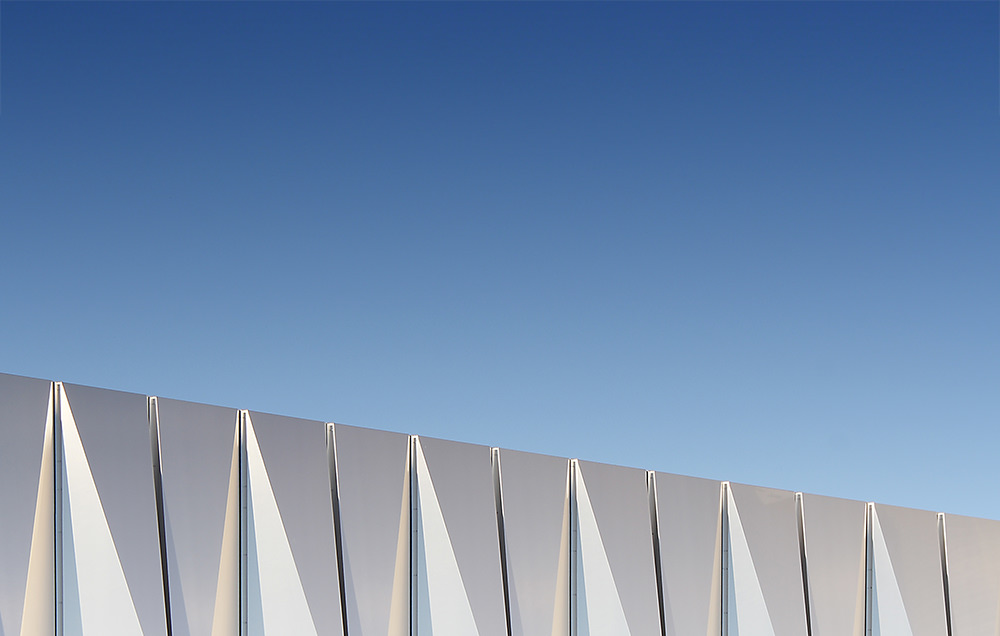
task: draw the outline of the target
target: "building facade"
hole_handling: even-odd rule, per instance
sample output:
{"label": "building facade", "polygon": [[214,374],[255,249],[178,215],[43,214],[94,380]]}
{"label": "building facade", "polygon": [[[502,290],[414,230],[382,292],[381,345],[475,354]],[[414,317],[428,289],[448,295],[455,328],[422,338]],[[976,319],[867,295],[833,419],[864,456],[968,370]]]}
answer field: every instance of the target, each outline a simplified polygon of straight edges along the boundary
{"label": "building facade", "polygon": [[0,374],[0,636],[995,636],[1000,633],[1000,522],[697,478],[178,401]]}

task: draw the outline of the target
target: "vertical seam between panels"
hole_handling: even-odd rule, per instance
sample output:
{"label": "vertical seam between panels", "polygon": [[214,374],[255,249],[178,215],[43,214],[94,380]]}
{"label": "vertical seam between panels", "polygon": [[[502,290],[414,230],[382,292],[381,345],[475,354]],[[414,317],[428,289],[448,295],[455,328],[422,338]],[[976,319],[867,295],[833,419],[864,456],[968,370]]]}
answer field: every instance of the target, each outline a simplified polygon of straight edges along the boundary
{"label": "vertical seam between panels", "polygon": [[579,560],[577,519],[578,515],[576,478],[579,468],[577,459],[571,459],[569,463],[568,484],[570,504],[570,557],[569,561],[570,577],[570,586],[569,623],[571,636],[578,636],[578,578]]}
{"label": "vertical seam between panels", "polygon": [[808,568],[804,528],[805,523],[804,518],[803,493],[795,493],[796,511],[796,519],[800,558],[802,580],[803,598],[805,611],[806,629],[807,636],[812,636],[813,631],[812,626],[812,620],[811,603],[809,585]]}
{"label": "vertical seam between panels", "polygon": [[61,401],[64,388],[62,382],[55,382],[52,386],[53,410],[53,418],[51,422],[53,437],[53,468],[54,490],[53,497],[54,513],[53,517],[54,557],[54,578],[55,614],[53,620],[56,636],[61,636],[64,630],[63,593],[63,543],[62,539],[63,531],[63,504],[62,471]]}
{"label": "vertical seam between panels", "polygon": [[418,439],[416,435],[411,435],[408,444],[408,471],[410,504],[409,513],[410,537],[410,574],[409,578],[410,586],[410,636],[416,636],[418,629],[418,586],[417,578],[419,573],[417,536],[418,530],[418,481],[416,477],[416,468]]}
{"label": "vertical seam between panels", "polygon": [[873,543],[873,502],[866,504],[866,520],[865,535],[866,539],[865,560],[866,564],[865,599],[865,636],[871,636],[873,629],[874,616],[873,616],[874,590],[874,566]]}
{"label": "vertical seam between panels", "polygon": [[173,635],[168,572],[165,510],[163,498],[158,415],[158,401],[156,397],[151,396],[147,398],[147,409],[153,466],[154,492],[158,530],[166,632],[169,636]]}
{"label": "vertical seam between panels", "polygon": [[729,526],[730,522],[728,509],[729,499],[731,495],[729,482],[723,482],[721,499],[722,531],[721,586],[720,584],[721,598],[720,608],[721,616],[720,627],[723,636],[729,636],[729,584],[730,554]]}
{"label": "vertical seam between panels", "polygon": [[240,542],[239,576],[240,592],[240,633],[245,636],[249,633],[248,622],[249,618],[248,595],[248,553],[249,549],[248,524],[252,522],[249,518],[248,506],[249,502],[249,479],[246,455],[246,428],[248,416],[246,410],[240,410],[237,415],[237,422],[239,438],[238,452],[239,462],[239,508]]}
{"label": "vertical seam between panels", "polygon": [[343,556],[343,545],[338,476],[337,467],[337,452],[335,428],[335,424],[331,423],[327,425],[327,446],[333,520],[335,548],[337,563],[337,571],[342,629],[345,636],[348,632],[348,626],[345,581],[345,572]]}
{"label": "vertical seam between panels", "polygon": [[504,611],[505,615],[505,626],[507,636],[512,636],[512,626],[509,596],[509,583],[507,567],[507,558],[505,528],[505,521],[503,511],[503,501],[500,456],[499,448],[493,447],[491,451],[492,477],[493,481],[499,549]]}
{"label": "vertical seam between panels", "polygon": [[952,636],[953,631],[952,626],[951,600],[950,593],[949,567],[947,551],[946,528],[946,519],[944,513],[938,513],[939,546],[941,561],[944,602],[945,613],[947,632],[948,636]]}
{"label": "vertical seam between panels", "polygon": [[657,602],[661,636],[666,636],[665,611],[663,599],[663,589],[661,559],[658,520],[658,506],[654,471],[647,471],[647,492],[649,508],[650,524],[653,552],[655,584],[656,584]]}

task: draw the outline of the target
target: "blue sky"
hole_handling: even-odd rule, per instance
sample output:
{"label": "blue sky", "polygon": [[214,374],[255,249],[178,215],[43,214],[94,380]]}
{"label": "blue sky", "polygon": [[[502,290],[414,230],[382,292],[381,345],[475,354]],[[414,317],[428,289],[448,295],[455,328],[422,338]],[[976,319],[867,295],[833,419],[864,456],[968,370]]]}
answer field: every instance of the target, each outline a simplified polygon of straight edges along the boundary
{"label": "blue sky", "polygon": [[0,9],[0,371],[796,490],[1000,518],[996,483],[1000,434],[1000,20],[996,2],[768,2],[353,4],[327,2],[35,3],[4,1]]}

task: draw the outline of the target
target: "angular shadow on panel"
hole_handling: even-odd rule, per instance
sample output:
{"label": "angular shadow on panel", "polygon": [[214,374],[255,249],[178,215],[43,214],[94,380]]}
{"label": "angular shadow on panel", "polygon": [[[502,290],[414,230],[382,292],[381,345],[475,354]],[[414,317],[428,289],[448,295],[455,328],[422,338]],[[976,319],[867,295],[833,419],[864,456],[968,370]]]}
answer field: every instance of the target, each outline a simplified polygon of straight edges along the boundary
{"label": "angular shadow on panel", "polygon": [[608,634],[635,636],[652,636],[660,633],[659,603],[657,596],[655,565],[646,470],[574,460],[575,520],[576,579],[573,583],[577,592],[576,616],[579,636],[601,636]]}
{"label": "angular shadow on panel", "polygon": [[873,562],[872,632],[873,636],[944,636],[947,632],[944,598],[944,591],[937,514],[932,512],[873,503],[870,507],[869,559]]}
{"label": "angular shadow on panel", "polygon": [[[796,497],[794,492],[737,484],[728,484],[726,505],[729,547],[727,607],[729,614],[727,622],[728,636],[806,636],[807,631],[801,557],[799,547]],[[736,616],[731,615],[735,605]]]}
{"label": "angular shadow on panel", "polygon": [[410,437],[406,435],[336,424],[334,431],[337,498],[339,509],[348,633],[352,636],[408,636],[410,632],[410,543],[411,539],[410,450]]}
{"label": "angular shadow on panel", "polygon": [[722,489],[720,481],[662,473],[653,473],[653,486],[654,490],[665,628],[667,636],[681,636],[687,634],[702,636],[716,636],[721,630]]}
{"label": "angular shadow on panel", "polygon": [[866,541],[866,514],[867,506],[865,502],[816,495],[802,494],[801,507],[804,547],[808,577],[807,583],[812,636],[863,636],[865,627]]}
{"label": "angular shadow on panel", "polygon": [[952,632],[952,636],[1000,635],[1000,521],[945,514],[943,518],[947,566],[948,595]]}
{"label": "angular shadow on panel", "polygon": [[507,631],[491,453],[490,447],[426,438],[414,438],[413,450],[416,482],[417,518],[415,526],[417,579],[415,597],[417,636],[506,636]]}
{"label": "angular shadow on panel", "polygon": [[569,636],[569,542],[570,538],[569,459],[500,449],[498,455],[508,593],[512,636]]}
{"label": "angular shadow on panel", "polygon": [[[62,586],[65,609],[62,617],[64,634],[98,633],[110,636],[138,634],[157,636],[166,635],[164,595],[147,400],[146,396],[57,383],[58,400],[56,442],[57,456],[62,458],[61,492],[62,538]],[[78,613],[68,600],[78,599]]]}
{"label": "angular shadow on panel", "polygon": [[48,381],[0,374],[0,525],[0,634],[15,636],[19,634],[43,636],[54,632],[55,541],[53,420],[54,416],[53,385]]}

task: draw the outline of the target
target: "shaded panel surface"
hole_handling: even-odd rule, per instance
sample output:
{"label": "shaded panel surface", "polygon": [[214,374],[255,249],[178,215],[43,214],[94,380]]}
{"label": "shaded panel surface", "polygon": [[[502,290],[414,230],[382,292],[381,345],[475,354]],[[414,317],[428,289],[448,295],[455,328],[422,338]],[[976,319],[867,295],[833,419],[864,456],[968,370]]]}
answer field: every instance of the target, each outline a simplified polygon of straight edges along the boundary
{"label": "shaded panel surface", "polygon": [[[937,519],[936,513],[906,508],[876,504],[874,508],[884,539],[898,591],[913,636],[945,636],[947,632],[944,603],[942,570]],[[885,570],[879,571],[876,561],[876,587],[892,583],[886,580]],[[887,632],[881,636],[891,636]]]}
{"label": "shaded panel surface", "polygon": [[501,471],[504,528],[512,636],[544,636],[569,635],[569,524],[568,477],[569,459],[506,450],[499,452]]}
{"label": "shaded panel surface", "polygon": [[813,636],[861,636],[864,632],[865,592],[866,502],[805,494],[802,497],[802,507],[805,550],[807,562],[810,615]]}
{"label": "shaded panel surface", "polygon": [[[0,521],[0,630],[0,634],[16,635],[20,632],[39,485],[51,383],[47,381],[0,374]],[[53,491],[47,496],[55,497]]]}
{"label": "shaded panel surface", "polygon": [[335,430],[337,487],[339,500],[348,633],[352,636],[407,636],[410,630],[410,554],[409,435],[380,431],[337,424]]}
{"label": "shaded panel surface", "polygon": [[[493,481],[491,451],[488,447],[429,438],[420,438],[417,449],[425,461],[437,503],[458,569],[466,598],[479,636],[504,636],[507,631],[500,563],[498,526]],[[428,589],[434,621],[443,614],[459,614],[463,599],[450,596],[441,598],[436,590]],[[427,484],[420,480],[419,484],[422,517],[433,512],[423,507]],[[435,636],[451,636],[451,632],[435,630]],[[428,559],[427,568],[434,568],[442,565]],[[466,636],[455,632],[454,636]]]}
{"label": "shaded panel surface", "polygon": [[[237,410],[159,398],[157,403],[160,465],[165,524],[171,621],[174,636],[211,636],[216,609],[224,542],[224,534],[234,446],[237,436]],[[229,530],[237,533],[227,544],[238,549],[238,529],[237,525]],[[239,612],[238,604],[230,603],[229,611],[235,620]],[[238,565],[238,553],[229,558],[229,564]],[[229,578],[239,577],[238,570],[228,573]],[[221,606],[217,611],[226,612]]]}
{"label": "shaded panel surface", "polygon": [[251,412],[250,417],[276,504],[294,563],[317,633],[321,635],[341,635],[343,630],[335,537],[334,533],[330,467],[327,445],[327,427],[325,423]]}
{"label": "shaded panel surface", "polygon": [[[798,525],[795,492],[738,484],[731,484],[730,489],[739,517],[752,562],[753,572],[759,587],[774,636],[805,636],[807,632],[805,612],[805,601],[798,536]],[[742,622],[745,616],[738,616],[740,633],[745,634]],[[734,536],[732,514],[730,536]]]}
{"label": "shaded panel surface", "polygon": [[696,635],[700,636],[718,633],[720,620],[722,538],[721,515],[721,482],[712,480],[662,473],[654,473],[664,615],[667,636]]}
{"label": "shaded panel surface", "polygon": [[[631,636],[652,636],[660,633],[659,616],[646,471],[591,462],[578,461],[578,478],[583,480],[609,568],[618,599],[588,594],[584,603],[596,610],[595,604],[620,601],[622,612]],[[581,621],[588,613],[581,607],[578,612]],[[584,511],[586,503],[581,500],[577,506]],[[579,488],[576,497],[583,498]],[[590,556],[584,553],[583,558],[585,562]],[[587,584],[587,592],[594,588]],[[585,530],[581,527],[581,537]]]}
{"label": "shaded panel surface", "polygon": [[996,521],[953,515],[945,515],[950,609],[953,636],[995,635],[1000,633],[1000,522]]}
{"label": "shaded panel surface", "polygon": [[[147,636],[158,636],[166,633],[164,598],[156,510],[150,431],[146,397],[141,395],[65,384],[65,395],[71,407],[90,473],[100,498],[100,502],[142,631]],[[88,581],[80,581],[81,588],[87,586]]]}

